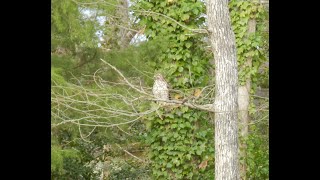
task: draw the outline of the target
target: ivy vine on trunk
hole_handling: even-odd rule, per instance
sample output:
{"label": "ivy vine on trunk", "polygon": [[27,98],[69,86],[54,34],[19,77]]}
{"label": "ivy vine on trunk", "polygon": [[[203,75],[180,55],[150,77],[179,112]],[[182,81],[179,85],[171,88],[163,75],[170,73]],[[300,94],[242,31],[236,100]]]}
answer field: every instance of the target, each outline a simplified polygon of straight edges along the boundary
{"label": "ivy vine on trunk", "polygon": [[[146,26],[145,34],[150,41],[160,38],[166,40],[168,45],[167,49],[163,50],[160,56],[155,59],[151,64],[155,70],[162,72],[166,79],[173,89],[182,91],[192,97],[197,91],[201,87],[208,85],[209,79],[208,75],[210,54],[206,52],[204,39],[205,35],[195,30],[202,28],[205,20],[202,16],[205,12],[205,6],[203,2],[191,0],[168,1],[158,0],[140,1],[135,4],[135,9],[140,9],[133,14],[139,17],[141,26]],[[151,148],[151,156],[153,171],[153,176],[157,179],[214,179],[214,174],[213,129],[208,121],[209,117],[207,112],[192,109],[182,106],[162,107],[162,109],[150,117],[150,131],[147,140]],[[179,100],[185,98],[182,94],[171,92],[171,98]]]}

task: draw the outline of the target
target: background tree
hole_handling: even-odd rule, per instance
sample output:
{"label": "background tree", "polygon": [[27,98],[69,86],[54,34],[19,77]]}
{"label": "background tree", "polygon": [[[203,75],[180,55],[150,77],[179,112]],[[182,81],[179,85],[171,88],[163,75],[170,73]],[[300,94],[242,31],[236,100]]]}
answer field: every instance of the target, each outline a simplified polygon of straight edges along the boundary
{"label": "background tree", "polygon": [[215,74],[216,92],[214,105],[215,113],[215,179],[219,180],[226,179],[234,180],[240,178],[239,170],[238,147],[238,78],[238,72],[235,36],[232,30],[228,6],[228,2],[224,0],[209,0],[207,5],[208,27],[210,34],[210,39],[215,62]]}
{"label": "background tree", "polygon": [[[265,9],[262,4],[261,4],[256,1],[231,1],[229,4],[232,26],[236,36],[237,51],[239,74],[239,88],[238,92],[239,118],[240,140],[240,150],[241,178],[246,180],[247,167],[247,144],[249,132],[250,116],[254,114],[255,107],[254,100],[254,95],[257,90],[257,87],[261,85],[262,76],[263,72],[261,68],[267,61],[267,52],[266,50],[268,43],[267,44],[268,34],[264,31],[266,30],[267,14]],[[260,83],[258,82],[258,78],[260,79]]]}

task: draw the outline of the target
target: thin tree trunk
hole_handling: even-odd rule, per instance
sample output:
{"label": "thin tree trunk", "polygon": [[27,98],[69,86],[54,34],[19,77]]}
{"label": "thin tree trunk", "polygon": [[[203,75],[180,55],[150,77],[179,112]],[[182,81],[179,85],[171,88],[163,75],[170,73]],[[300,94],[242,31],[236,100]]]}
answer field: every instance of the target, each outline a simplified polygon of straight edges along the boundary
{"label": "thin tree trunk", "polygon": [[[120,25],[121,25],[128,28],[130,27],[130,22],[128,8],[128,0],[118,0],[120,8],[119,6],[117,10],[117,15],[121,18],[120,21]],[[124,48],[128,46],[131,40],[132,36],[130,36],[130,30],[123,28],[120,27],[118,32],[117,33],[118,40],[118,44],[120,48]]]}
{"label": "thin tree trunk", "polygon": [[[248,134],[248,125],[250,120],[249,117],[249,108],[250,98],[251,80],[251,76],[250,76],[246,79],[246,83],[244,86],[240,86],[238,92],[238,96],[239,114],[240,130],[240,134],[243,140],[245,140]],[[240,171],[241,179],[246,179],[246,152],[247,146],[245,142],[245,141],[240,144],[240,155],[243,160],[243,161],[240,166]],[[255,32],[256,25],[256,21],[254,19],[250,19],[248,23],[248,35]],[[252,57],[249,57],[247,61],[247,66],[244,66],[250,68],[252,67]]]}
{"label": "thin tree trunk", "polygon": [[215,115],[215,180],[239,180],[240,177],[239,172],[238,145],[238,79],[235,36],[231,28],[231,26],[228,5],[228,1],[224,0],[208,0],[207,8],[208,24],[210,35],[211,45],[213,49],[215,62],[216,95],[214,108],[216,112]]}

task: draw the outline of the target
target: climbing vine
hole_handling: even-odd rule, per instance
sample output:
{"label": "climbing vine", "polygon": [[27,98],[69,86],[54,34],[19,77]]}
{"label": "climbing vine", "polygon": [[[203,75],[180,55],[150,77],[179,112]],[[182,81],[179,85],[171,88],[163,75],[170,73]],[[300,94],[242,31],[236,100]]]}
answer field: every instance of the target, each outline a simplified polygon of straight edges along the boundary
{"label": "climbing vine", "polygon": [[[268,68],[264,67],[265,64],[268,60],[268,18],[268,14],[265,8],[257,2],[251,1],[245,1],[231,0],[229,3],[230,13],[232,24],[236,39],[239,76],[239,82],[241,86],[245,85],[247,80],[250,80],[251,84],[250,94],[254,94],[258,86],[264,86],[268,80]],[[255,128],[255,125],[251,125],[249,128],[250,133],[246,139],[239,139],[246,143],[247,147],[246,151],[247,155],[245,162],[240,159],[240,163],[245,163],[247,167],[246,173],[247,179],[268,179],[269,165],[268,154],[268,145],[267,138]],[[253,102],[253,96],[250,96],[249,114],[252,116],[256,114],[257,110]],[[248,33],[249,29],[249,20],[256,20],[256,31]],[[250,58],[251,62],[248,62]]]}
{"label": "climbing vine", "polygon": [[[168,47],[162,51],[160,56],[156,57],[153,62],[148,62],[155,70],[161,72],[173,89],[183,91],[184,95],[171,93],[171,97],[175,99],[180,99],[184,98],[185,94],[194,95],[194,91],[199,88],[208,85],[209,80],[208,71],[210,67],[209,62],[211,55],[204,50],[205,44],[204,40],[205,34],[196,33],[193,29],[199,29],[204,24],[205,18],[203,17],[205,10],[204,2],[192,0],[182,0],[178,1],[172,0],[165,1],[161,0],[152,0],[148,1],[136,1],[135,8],[141,10],[134,13],[140,19],[139,24],[145,27],[145,34],[148,40],[150,41],[160,38],[166,40]],[[214,175],[213,131],[208,123],[208,113],[194,110],[188,108],[183,106],[170,106],[161,108],[157,113],[149,117],[148,126],[150,131],[147,137],[147,142],[150,146],[150,156],[152,163],[153,176],[157,179],[213,179]]]}
{"label": "climbing vine", "polygon": [[150,156],[152,160],[153,174],[157,179],[202,179],[206,177],[210,179],[213,178],[213,151],[214,153],[213,144],[213,130],[206,127],[211,126],[203,119],[207,118],[205,113],[198,111],[192,111],[186,107],[175,108],[170,109],[170,113],[163,112],[159,112],[161,117],[150,117],[150,133],[147,139],[147,143],[151,144]]}
{"label": "climbing vine", "polygon": [[[266,18],[267,14],[263,6],[257,3],[249,1],[238,1],[234,0],[229,2],[231,20],[233,29],[236,37],[237,51],[239,67],[239,80],[241,85],[245,85],[244,84],[247,78],[252,77],[253,84],[256,84],[257,80],[256,76],[260,67],[262,63],[266,61],[267,52],[265,48],[267,44],[267,38],[264,34],[263,29],[264,24],[262,23]],[[248,23],[250,19],[255,19],[257,22],[257,29],[254,33],[248,34]],[[251,57],[253,59],[252,63],[252,67],[248,67],[247,59]]]}
{"label": "climbing vine", "polygon": [[[192,87],[204,85],[208,82],[208,77],[206,73],[209,67],[208,64],[209,56],[203,51],[204,43],[201,39],[205,36],[202,34],[195,33],[189,29],[195,29],[201,27],[206,19],[201,16],[206,8],[202,2],[193,0],[173,1],[151,0],[153,1],[141,1],[136,4],[137,8],[157,13],[149,13],[147,12],[142,13],[136,12],[136,15],[139,17],[141,26],[146,26],[145,34],[149,40],[160,38],[166,39],[168,42],[168,48],[153,62],[150,65],[157,69],[162,71],[166,77],[168,81],[172,82],[172,86],[177,88]],[[176,21],[189,28],[183,27],[176,23]],[[161,17],[157,12],[166,15]]]}
{"label": "climbing vine", "polygon": [[[263,6],[257,2],[251,1],[241,1],[233,0],[229,2],[230,13],[233,30],[235,34],[236,39],[237,51],[237,55],[239,71],[239,82],[241,86],[245,85],[247,79],[250,79],[251,83],[251,88],[250,93],[254,93],[258,85],[258,79],[264,79],[268,76],[268,72],[261,68],[263,64],[267,61],[268,53],[268,34],[266,31],[267,27],[265,22],[266,22],[268,13]],[[256,21],[256,31],[249,34],[248,31],[248,24],[251,18]],[[252,114],[256,111],[252,102],[250,105],[250,114]],[[252,62],[248,63],[248,58],[252,58]]]}

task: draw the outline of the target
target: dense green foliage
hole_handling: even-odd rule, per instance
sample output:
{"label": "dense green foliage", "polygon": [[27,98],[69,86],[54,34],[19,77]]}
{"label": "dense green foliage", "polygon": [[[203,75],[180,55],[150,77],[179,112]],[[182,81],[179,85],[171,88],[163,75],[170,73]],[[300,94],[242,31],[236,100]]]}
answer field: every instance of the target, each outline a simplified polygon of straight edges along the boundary
{"label": "dense green foliage", "polygon": [[[154,63],[152,64],[154,68],[162,72],[173,87],[171,88],[181,88],[201,86],[207,85],[208,79],[208,72],[209,66],[208,61],[210,57],[208,53],[204,53],[205,44],[202,40],[204,39],[204,35],[194,33],[189,29],[196,29],[201,27],[205,20],[205,18],[200,16],[205,12],[205,7],[203,3],[198,1],[190,0],[177,1],[170,4],[168,1],[155,0],[153,1],[140,1],[135,5],[137,9],[145,9],[143,10],[164,14],[166,17],[156,14],[140,12],[134,12],[140,18],[139,24],[146,26],[145,34],[149,40],[156,38],[162,38],[168,40],[168,47],[156,58]],[[176,21],[188,28],[178,25],[175,21]]]}
{"label": "dense green foliage", "polygon": [[[209,82],[210,54],[205,51],[204,35],[197,34],[190,30],[200,28],[206,19],[200,16],[205,12],[205,7],[203,3],[199,1],[188,0],[174,1],[171,2],[167,1],[155,0],[153,1],[140,1],[134,5],[138,9],[164,14],[166,16],[160,16],[157,14],[148,14],[140,11],[134,13],[139,17],[141,26],[146,26],[145,34],[150,41],[159,37],[165,39],[168,43],[168,47],[160,53],[162,54],[153,60],[153,68],[164,75],[173,89],[183,91],[191,96],[192,92],[184,91],[187,89],[206,86]],[[148,134],[147,141],[150,145],[150,155],[152,162],[153,178],[158,179],[213,179],[214,173],[213,132],[211,126],[208,122],[208,113],[196,111],[185,107],[166,107],[161,110],[149,118],[150,124],[150,133]],[[198,166],[204,161],[208,161],[208,165],[200,169]],[[183,27],[177,24],[177,22],[185,26]],[[181,96],[175,95],[177,99]]]}
{"label": "dense green foliage", "polygon": [[[209,124],[205,119],[207,118],[207,114],[199,111],[192,111],[185,107],[172,107],[172,109],[166,109],[167,112],[159,111],[159,117],[150,117],[150,133],[147,138],[147,143],[151,144],[150,155],[152,161],[153,173],[155,179],[213,179],[214,175],[213,167],[214,163],[213,158],[214,158],[213,154],[214,150],[213,145],[213,131]],[[204,161],[208,161],[208,165],[200,170],[199,165]]]}
{"label": "dense green foliage", "polygon": [[[229,2],[231,20],[234,33],[236,37],[237,50],[237,54],[239,70],[239,77],[240,85],[244,85],[244,84],[248,78],[251,79],[253,89],[257,87],[258,76],[261,65],[267,61],[268,47],[268,35],[265,31],[266,26],[264,22],[266,20],[267,14],[263,6],[259,4],[249,1],[240,1],[234,0]],[[253,33],[248,34],[249,23],[250,18],[257,22],[256,31]],[[247,63],[249,58],[252,58],[252,63]]]}
{"label": "dense green foliage", "polygon": [[[229,4],[232,26],[236,37],[237,53],[239,72],[239,82],[241,86],[245,85],[246,81],[250,79],[251,89],[250,94],[255,94],[257,87],[264,87],[268,86],[268,68],[264,67],[265,63],[268,62],[268,52],[269,48],[268,37],[268,14],[265,8],[259,3],[251,1],[242,1],[232,0]],[[245,139],[241,139],[241,143],[247,144],[247,148],[246,150],[247,156],[246,160],[240,159],[240,163],[245,163],[247,166],[247,179],[268,179],[269,167],[269,150],[268,137],[264,130],[270,127],[265,123],[267,113],[263,112],[259,112],[259,107],[254,102],[254,97],[250,95],[250,103],[249,112],[253,122],[257,121],[260,123],[260,128],[255,128],[257,125],[249,125],[249,137]],[[256,23],[255,32],[248,33],[249,29],[249,21],[253,19]],[[260,119],[262,114],[264,118]],[[261,119],[263,123],[259,122]]]}
{"label": "dense green foliage", "polygon": [[97,47],[98,37],[95,36],[95,32],[97,31],[97,25],[98,25],[96,21],[91,21],[86,19],[84,15],[80,12],[84,10],[84,9],[78,6],[74,1],[64,0],[52,0],[51,13],[51,46],[53,51],[59,47],[66,48],[70,51],[74,53],[76,52],[76,48],[81,46],[86,47]]}
{"label": "dense green foliage", "polygon": [[246,139],[247,147],[247,157],[246,161],[247,167],[247,177],[250,179],[269,179],[269,148],[268,143],[269,145],[268,137],[266,134],[262,134],[261,131],[258,130],[254,124],[253,126],[249,127],[251,131],[247,140]]}
{"label": "dense green foliage", "polygon": [[73,138],[71,132],[65,129],[61,129],[59,133],[54,133],[53,141],[57,141],[59,142],[54,142],[51,148],[51,175],[52,179],[95,179],[97,175],[93,173],[92,169],[86,166],[87,161],[94,159],[90,155],[88,149],[80,145],[81,141],[76,141],[71,145],[66,146],[65,143],[71,141]]}

